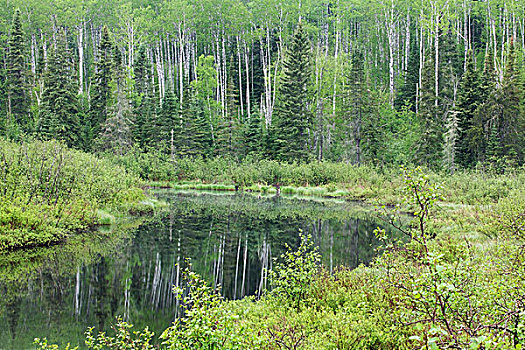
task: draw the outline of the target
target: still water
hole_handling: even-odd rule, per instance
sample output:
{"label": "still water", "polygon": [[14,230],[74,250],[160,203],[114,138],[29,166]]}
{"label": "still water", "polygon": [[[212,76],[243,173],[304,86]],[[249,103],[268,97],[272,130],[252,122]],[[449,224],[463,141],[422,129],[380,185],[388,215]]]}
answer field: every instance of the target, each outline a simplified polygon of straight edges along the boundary
{"label": "still water", "polygon": [[195,192],[157,191],[157,196],[172,204],[168,212],[144,219],[141,223],[115,229],[107,228],[96,234],[76,237],[65,245],[8,254],[0,257],[0,349],[29,349],[35,337],[47,337],[51,343],[83,345],[83,334],[89,326],[101,331],[110,329],[118,315],[139,327],[149,326],[157,335],[173,321],[178,303],[172,292],[172,287],[181,283],[181,266],[189,258],[193,268],[213,286],[221,286],[220,292],[228,299],[237,299],[247,295],[261,295],[268,284],[266,271],[288,246],[295,248],[300,243],[299,230],[310,235],[321,253],[323,265],[330,271],[341,265],[352,267],[367,263],[376,255],[379,244],[372,231],[378,226],[382,226],[371,208],[342,201],[259,196],[248,194],[225,194]]}

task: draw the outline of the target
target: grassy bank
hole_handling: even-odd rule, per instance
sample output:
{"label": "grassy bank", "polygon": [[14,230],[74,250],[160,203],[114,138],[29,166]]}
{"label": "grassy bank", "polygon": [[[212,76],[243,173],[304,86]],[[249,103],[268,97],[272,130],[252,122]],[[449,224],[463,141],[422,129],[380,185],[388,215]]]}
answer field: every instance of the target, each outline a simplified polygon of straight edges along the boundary
{"label": "grassy bank", "polygon": [[99,159],[92,155],[70,149],[57,142],[34,142],[19,144],[0,139],[0,251],[36,246],[48,245],[63,240],[70,234],[87,229],[93,225],[113,223],[117,217],[131,213],[151,212],[154,203],[148,201],[141,187],[143,182],[136,176],[106,160]]}
{"label": "grassy bank", "polygon": [[[283,194],[307,195],[327,197],[340,197],[353,200],[362,200],[375,203],[390,204],[402,201],[403,177],[401,168],[375,168],[368,166],[358,166],[346,163],[316,162],[306,164],[282,163],[270,160],[246,160],[241,163],[223,158],[205,159],[179,159],[172,161],[161,155],[136,153],[131,152],[123,157],[107,156],[111,161],[137,174],[152,187],[165,187],[184,190],[190,189],[203,190],[231,191],[240,190],[272,194],[279,191]],[[489,169],[459,171],[453,174],[441,172],[425,171],[433,182],[441,184],[445,201],[451,203],[473,205],[495,204],[500,198],[505,198],[513,191],[525,188],[525,171],[521,169],[509,169],[503,174],[498,174]]]}

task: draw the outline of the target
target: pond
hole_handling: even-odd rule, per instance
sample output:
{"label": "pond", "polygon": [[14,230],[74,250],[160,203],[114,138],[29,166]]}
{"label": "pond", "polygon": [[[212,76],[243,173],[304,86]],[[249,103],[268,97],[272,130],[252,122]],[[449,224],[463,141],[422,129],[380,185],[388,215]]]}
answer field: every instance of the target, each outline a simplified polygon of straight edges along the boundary
{"label": "pond", "polygon": [[154,195],[172,204],[169,211],[144,220],[141,224],[115,229],[107,228],[98,233],[76,237],[65,245],[12,253],[0,257],[0,349],[29,349],[35,337],[47,337],[50,342],[65,344],[68,340],[74,345],[82,345],[84,333],[89,326],[99,330],[109,330],[118,315],[139,327],[148,326],[158,334],[173,322],[178,305],[171,288],[181,283],[181,267],[189,258],[193,268],[213,286],[221,286],[220,293],[229,299],[237,299],[247,295],[259,296],[268,285],[267,271],[288,246],[295,249],[300,243],[300,230],[310,236],[322,255],[322,264],[330,271],[341,265],[352,268],[369,262],[377,254],[380,243],[373,233],[375,228],[382,225],[375,215],[372,208],[340,200],[330,200],[277,197],[263,197],[251,194],[226,194],[161,190]]}

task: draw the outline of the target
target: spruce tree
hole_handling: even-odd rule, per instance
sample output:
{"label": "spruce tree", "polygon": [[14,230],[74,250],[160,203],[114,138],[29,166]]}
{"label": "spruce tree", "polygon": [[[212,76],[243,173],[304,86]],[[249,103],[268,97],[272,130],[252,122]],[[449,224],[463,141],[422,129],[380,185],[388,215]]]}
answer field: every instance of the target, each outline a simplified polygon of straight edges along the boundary
{"label": "spruce tree", "polygon": [[346,131],[344,137],[347,141],[345,148],[345,158],[350,159],[357,164],[360,165],[362,161],[362,136],[363,119],[367,111],[367,94],[365,94],[365,80],[363,60],[364,60],[361,51],[355,50],[351,59],[351,67],[346,77],[345,87],[343,91],[343,116],[344,120],[343,124]]}
{"label": "spruce tree", "polygon": [[171,149],[171,136],[173,130],[174,142],[178,142],[182,136],[180,113],[178,104],[178,100],[172,90],[166,91],[166,93],[162,101],[162,105],[156,118],[155,129],[154,128],[155,141],[158,148],[169,153]]}
{"label": "spruce tree", "polygon": [[0,50],[0,136],[6,135],[7,127],[7,109],[6,102],[8,101],[7,96],[7,71],[4,63],[6,58],[4,50]]}
{"label": "spruce tree", "polygon": [[109,31],[105,25],[102,30],[102,35],[98,51],[98,60],[96,63],[96,71],[91,86],[91,95],[87,135],[87,140],[88,144],[101,133],[103,123],[107,120],[109,113],[109,109],[111,105],[112,81],[112,77],[114,70],[113,49],[113,45],[109,35]]}
{"label": "spruce tree", "polygon": [[230,75],[227,86],[227,94],[226,109],[223,117],[219,118],[216,129],[215,145],[214,146],[215,154],[220,156],[229,155],[237,158],[240,154],[240,142],[242,137],[241,134],[240,107],[238,101],[239,95],[234,83]]}
{"label": "spruce tree", "polygon": [[484,68],[480,79],[479,92],[481,102],[475,112],[469,134],[470,147],[474,154],[476,161],[485,161],[489,138],[497,134],[497,128],[489,126],[496,123],[491,121],[497,113],[498,108],[496,84],[496,73],[494,68],[492,51],[488,48],[484,61]]}
{"label": "spruce tree", "polygon": [[435,94],[434,79],[435,75],[433,59],[430,59],[425,62],[423,69],[423,77],[418,114],[419,124],[421,128],[419,142],[415,151],[416,160],[419,164],[434,168],[438,168],[441,159],[442,143],[442,111],[440,106],[435,104],[436,99]]}
{"label": "spruce tree", "polygon": [[32,125],[29,112],[30,104],[30,98],[28,90],[27,74],[28,74],[25,61],[24,48],[24,34],[22,29],[21,16],[20,10],[17,9],[15,12],[8,44],[7,67],[7,74],[8,112],[9,118],[14,119],[7,123],[18,126],[25,133],[32,131]]}
{"label": "spruce tree", "polygon": [[292,42],[284,62],[284,74],[280,90],[280,97],[276,115],[276,120],[272,122],[272,149],[274,157],[279,160],[288,161],[305,161],[308,157],[308,135],[311,119],[308,109],[308,85],[311,75],[309,66],[310,54],[309,40],[303,29],[300,21],[293,37]]}
{"label": "spruce tree", "polygon": [[117,91],[117,100],[114,106],[112,106],[108,117],[104,123],[100,135],[96,140],[97,148],[102,150],[111,152],[115,154],[122,155],[126,153],[131,147],[133,143],[133,137],[130,125],[131,106],[130,105],[124,90]]}
{"label": "spruce tree", "polygon": [[78,116],[79,110],[79,104],[76,85],[74,80],[75,74],[73,62],[70,50],[67,47],[65,33],[62,29],[57,35],[56,44],[56,48],[52,46],[51,50],[48,56],[47,70],[43,73],[44,85],[42,96],[42,105],[39,120],[37,126],[37,136],[42,139],[49,139],[54,138],[64,141],[69,147],[80,147],[80,124]]}
{"label": "spruce tree", "polygon": [[263,122],[260,113],[257,111],[253,111],[248,121],[245,125],[243,133],[244,155],[253,156],[262,155],[263,139]]}
{"label": "spruce tree", "polygon": [[420,54],[416,36],[412,34],[410,44],[410,53],[407,65],[403,75],[404,75],[404,82],[399,91],[399,93],[395,101],[395,106],[399,109],[407,106],[411,111],[416,112],[417,94],[417,86],[419,82]]}
{"label": "spruce tree", "polygon": [[180,114],[181,118],[181,124],[180,135],[177,141],[178,154],[182,157],[187,157],[206,156],[210,154],[211,138],[211,131],[205,118],[204,108],[199,100],[195,91],[192,85],[184,91]]}
{"label": "spruce tree", "polygon": [[521,94],[519,80],[519,72],[516,68],[516,57],[513,39],[511,40],[508,53],[504,76],[503,78],[500,97],[501,112],[498,123],[499,131],[499,135],[503,152],[509,159],[516,161],[523,159],[523,140],[525,136],[524,125],[524,116],[520,114]]}
{"label": "spruce tree", "polygon": [[457,113],[457,126],[458,130],[457,135],[456,160],[457,164],[465,168],[474,165],[475,159],[475,153],[471,146],[473,144],[471,140],[474,135],[474,127],[473,122],[476,111],[482,102],[482,92],[480,86],[480,79],[474,65],[472,49],[468,53],[465,72],[462,79],[458,93],[457,101],[455,109]]}
{"label": "spruce tree", "polygon": [[155,98],[153,95],[153,89],[150,76],[151,68],[147,56],[145,46],[140,46],[138,54],[134,66],[134,80],[133,111],[134,121],[132,125],[132,131],[134,139],[141,149],[144,150],[149,146],[153,147],[154,143],[154,136],[157,135],[155,122],[156,118],[155,111],[156,113]]}

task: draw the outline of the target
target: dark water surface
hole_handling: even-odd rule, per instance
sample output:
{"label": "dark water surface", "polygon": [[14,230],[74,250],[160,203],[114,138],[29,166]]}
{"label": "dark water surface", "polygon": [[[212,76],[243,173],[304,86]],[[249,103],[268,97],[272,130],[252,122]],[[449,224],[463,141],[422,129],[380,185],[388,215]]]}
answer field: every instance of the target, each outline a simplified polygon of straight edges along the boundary
{"label": "dark water surface", "polygon": [[159,191],[156,195],[171,203],[171,211],[148,219],[138,227],[108,229],[100,234],[74,238],[65,245],[16,253],[0,256],[0,349],[29,349],[35,337],[47,337],[49,341],[64,344],[68,341],[75,345],[83,345],[83,334],[88,327],[107,330],[115,323],[115,317],[119,315],[139,327],[147,325],[158,334],[170,325],[174,318],[177,302],[172,292],[172,286],[181,283],[180,265],[189,257],[194,269],[213,285],[222,285],[222,295],[231,299],[260,294],[267,284],[265,269],[271,268],[274,260],[285,250],[285,246],[297,247],[300,241],[299,230],[311,235],[322,255],[322,263],[330,270],[340,265],[352,267],[369,262],[375,255],[379,244],[372,231],[381,224],[370,208],[342,201],[271,197],[259,197],[249,194],[217,194],[198,192]]}

